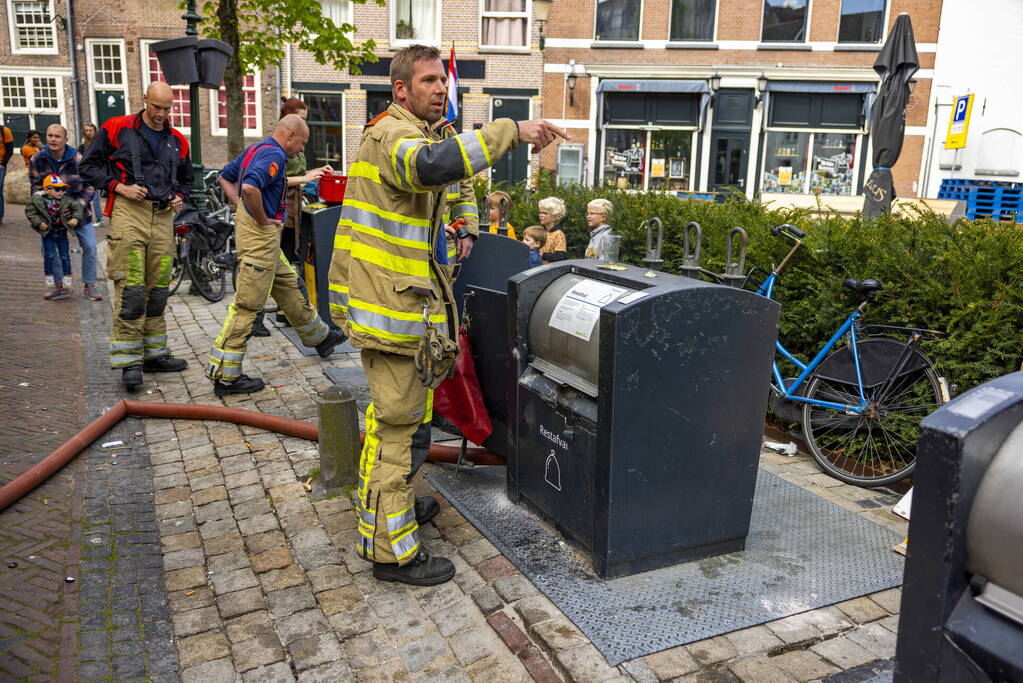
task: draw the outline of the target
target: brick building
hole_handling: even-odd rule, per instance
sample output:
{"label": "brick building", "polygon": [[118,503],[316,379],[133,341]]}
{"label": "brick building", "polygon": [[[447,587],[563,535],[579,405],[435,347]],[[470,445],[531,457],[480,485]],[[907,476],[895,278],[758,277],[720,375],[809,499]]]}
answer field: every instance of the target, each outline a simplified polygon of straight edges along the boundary
{"label": "brick building", "polygon": [[[371,2],[359,5],[333,0],[320,0],[325,14],[338,23],[349,21],[358,28],[358,40],[374,39],[379,62],[362,65],[360,76],[352,76],[315,62],[311,55],[293,49],[281,67],[284,91],[304,99],[310,106],[311,137],[306,152],[310,165],[330,164],[343,169],[354,156],[364,123],[386,108],[391,94],[388,72],[393,52],[415,42],[439,47],[446,62],[453,44],[459,73],[460,120],[455,123],[459,130],[468,130],[498,117],[528,119],[540,115],[543,61],[537,46],[537,29],[528,0],[393,0],[383,7]],[[518,182],[530,174],[528,151],[524,146],[509,155],[491,171],[496,182]],[[538,158],[533,157],[534,171]]]}
{"label": "brick building", "polygon": [[870,169],[869,111],[879,82],[872,65],[896,16],[907,11],[912,19],[921,65],[908,109],[905,145],[893,172],[898,196],[916,196],[929,120],[928,107],[942,1],[934,0],[556,0],[546,27],[543,115],[570,128],[574,141],[545,149],[541,163],[564,180],[683,192],[738,187],[748,195],[779,193],[859,194]]}
{"label": "brick building", "polygon": [[[77,96],[81,123],[100,123],[112,116],[142,110],[144,90],[153,79],[163,79],[157,59],[148,47],[154,42],[183,35],[184,23],[175,0],[116,3],[100,0],[74,0],[69,17],[68,0],[6,0],[0,7],[0,17],[8,29],[0,32],[0,118],[14,133],[19,146],[29,128],[42,130],[55,121],[67,126],[72,145],[80,139],[73,107]],[[206,164],[219,166],[226,161],[226,117],[224,91],[201,90],[200,112],[203,135],[203,159]],[[276,69],[246,79],[246,138],[257,139],[276,118]],[[191,136],[188,87],[174,87],[175,102],[171,121],[187,136]],[[75,63],[69,58],[69,26],[74,35]],[[77,83],[77,94],[71,90]]]}

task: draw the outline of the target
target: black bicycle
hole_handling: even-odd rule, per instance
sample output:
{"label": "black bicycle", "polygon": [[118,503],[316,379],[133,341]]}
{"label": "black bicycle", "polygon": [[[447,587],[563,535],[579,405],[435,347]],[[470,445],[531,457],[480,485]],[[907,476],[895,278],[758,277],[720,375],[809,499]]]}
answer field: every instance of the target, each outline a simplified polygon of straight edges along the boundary
{"label": "black bicycle", "polygon": [[179,255],[178,259],[183,265],[183,270],[175,283],[172,269],[172,287],[180,286],[181,275],[186,271],[191,281],[190,293],[197,293],[210,302],[219,302],[226,295],[228,275],[234,270],[236,258],[232,243],[233,227],[230,223],[205,216],[190,206],[186,206],[176,217],[176,234],[184,239],[178,242]]}

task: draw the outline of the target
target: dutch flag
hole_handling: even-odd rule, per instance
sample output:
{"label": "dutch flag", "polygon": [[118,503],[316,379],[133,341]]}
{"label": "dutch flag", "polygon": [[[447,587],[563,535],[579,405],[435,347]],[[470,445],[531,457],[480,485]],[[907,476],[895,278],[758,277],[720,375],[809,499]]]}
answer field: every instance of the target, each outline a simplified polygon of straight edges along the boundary
{"label": "dutch flag", "polygon": [[445,116],[449,122],[454,122],[458,117],[458,109],[457,86],[458,76],[454,50],[452,43],[449,60],[448,71],[447,96],[447,108]]}

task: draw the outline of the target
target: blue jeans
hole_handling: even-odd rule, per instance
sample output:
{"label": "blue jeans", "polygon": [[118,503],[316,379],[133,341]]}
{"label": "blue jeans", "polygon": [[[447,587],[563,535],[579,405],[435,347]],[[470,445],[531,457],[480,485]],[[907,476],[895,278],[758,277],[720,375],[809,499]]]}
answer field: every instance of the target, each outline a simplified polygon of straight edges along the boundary
{"label": "blue jeans", "polygon": [[58,283],[62,277],[72,273],[69,251],[69,240],[66,232],[52,231],[41,238],[45,265],[45,274],[53,277]]}
{"label": "blue jeans", "polygon": [[93,200],[93,212],[94,220],[101,221],[103,217],[102,214],[102,210],[103,206],[102,199],[98,190],[96,190]]}
{"label": "blue jeans", "polygon": [[88,284],[95,284],[97,267],[96,242],[94,227],[92,223],[87,223],[74,229],[76,235],[82,250],[82,271],[81,278],[83,283]]}
{"label": "blue jeans", "polygon": [[4,211],[5,207],[4,203],[3,188],[7,167],[5,164],[4,166],[0,166],[0,219],[4,218]]}

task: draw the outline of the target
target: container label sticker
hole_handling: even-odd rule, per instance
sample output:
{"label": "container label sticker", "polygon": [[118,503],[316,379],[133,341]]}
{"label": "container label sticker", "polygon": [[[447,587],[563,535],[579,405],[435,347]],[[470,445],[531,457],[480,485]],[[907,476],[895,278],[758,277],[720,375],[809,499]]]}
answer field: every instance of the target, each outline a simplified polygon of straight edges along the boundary
{"label": "container label sticker", "polygon": [[638,300],[648,296],[648,293],[643,291],[636,291],[632,293],[619,299],[619,302],[625,304],[631,303]]}
{"label": "container label sticker", "polygon": [[992,387],[981,387],[960,398],[948,405],[947,411],[971,419],[977,419],[993,408],[1015,397],[1012,392]]}
{"label": "container label sticker", "polygon": [[589,342],[602,307],[612,302],[628,290],[606,283],[588,279],[584,279],[577,283],[564,294],[555,307],[549,322],[549,326],[556,329]]}

